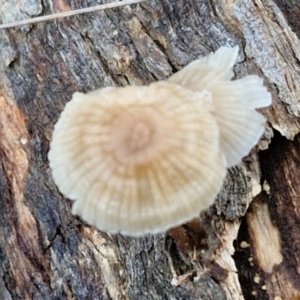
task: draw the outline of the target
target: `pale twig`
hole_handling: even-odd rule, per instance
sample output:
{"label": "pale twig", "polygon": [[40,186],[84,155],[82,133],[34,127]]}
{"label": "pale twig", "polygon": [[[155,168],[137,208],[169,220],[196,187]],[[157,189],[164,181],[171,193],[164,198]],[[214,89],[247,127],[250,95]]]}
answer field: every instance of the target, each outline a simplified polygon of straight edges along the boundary
{"label": "pale twig", "polygon": [[147,0],[125,0],[118,2],[114,2],[106,4],[99,5],[91,7],[84,8],[71,11],[69,11],[38,17],[10,23],[6,24],[2,24],[0,25],[0,29],[4,29],[19,26],[35,23],[42,22],[50,20],[72,16],[85,13],[93,12],[110,8],[113,8],[128,5],[134,4],[146,1]]}

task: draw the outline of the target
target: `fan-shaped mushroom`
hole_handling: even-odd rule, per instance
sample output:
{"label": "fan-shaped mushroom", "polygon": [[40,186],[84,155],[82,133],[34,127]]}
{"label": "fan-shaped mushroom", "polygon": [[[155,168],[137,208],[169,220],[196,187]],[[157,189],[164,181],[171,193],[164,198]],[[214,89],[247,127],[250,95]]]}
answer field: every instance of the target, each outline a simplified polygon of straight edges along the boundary
{"label": "fan-shaped mushroom", "polygon": [[198,91],[207,90],[211,93],[215,109],[214,115],[219,125],[220,131],[220,142],[221,148],[226,157],[228,167],[235,165],[257,144],[265,128],[265,118],[254,109],[265,107],[271,105],[271,95],[263,85],[263,80],[254,74],[237,80],[231,81],[233,74],[232,68],[238,56],[238,46],[233,48],[221,47],[215,53],[211,53],[207,56],[199,59],[191,63],[169,78],[168,82],[175,83],[194,91]]}
{"label": "fan-shaped mushroom", "polygon": [[189,220],[211,204],[221,185],[225,172],[225,157],[219,150],[219,131],[217,123],[212,115],[213,107],[210,94],[206,92],[193,92],[174,84],[163,82],[158,82],[145,87],[106,88],[86,94],[76,93],[67,105],[55,127],[49,155],[50,165],[55,182],[65,196],[76,201],[73,206],[73,212],[100,229],[112,232],[120,232],[131,235],[160,232]]}

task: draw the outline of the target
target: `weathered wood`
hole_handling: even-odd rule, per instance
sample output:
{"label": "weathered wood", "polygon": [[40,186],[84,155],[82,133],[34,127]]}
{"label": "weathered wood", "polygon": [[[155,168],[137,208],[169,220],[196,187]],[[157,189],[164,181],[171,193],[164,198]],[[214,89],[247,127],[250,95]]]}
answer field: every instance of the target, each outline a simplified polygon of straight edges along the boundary
{"label": "weathered wood", "polygon": [[[12,29],[0,31],[0,277],[0,299],[229,299],[289,299],[300,295],[300,203],[299,198],[300,116],[299,24],[296,17],[298,6],[292,12],[283,0],[276,0],[279,9],[272,0],[149,0],[141,4]],[[237,45],[242,49],[239,61],[235,68],[236,78],[249,73],[262,76],[273,97],[273,107],[262,110],[269,122],[266,132],[259,145],[244,162],[229,170],[222,189],[215,202],[207,211],[201,213],[200,218],[161,235],[132,238],[100,232],[70,214],[72,202],[63,198],[52,181],[47,159],[53,126],[74,91],[87,92],[96,88],[112,85],[145,84],[166,78],[194,59],[217,49],[221,45]],[[39,15],[79,8],[87,6],[85,1],[0,0],[0,21],[9,22]],[[95,5],[97,1],[89,1],[89,5]],[[274,128],[276,133],[270,144]],[[287,21],[280,9],[288,16]]]}

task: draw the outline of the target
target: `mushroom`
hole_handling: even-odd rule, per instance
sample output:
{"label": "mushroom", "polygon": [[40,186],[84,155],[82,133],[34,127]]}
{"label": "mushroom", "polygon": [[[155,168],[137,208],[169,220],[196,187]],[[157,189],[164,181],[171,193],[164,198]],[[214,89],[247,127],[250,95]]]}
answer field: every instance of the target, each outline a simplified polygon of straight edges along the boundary
{"label": "mushroom", "polygon": [[230,81],[234,74],[232,68],[238,57],[238,46],[233,48],[225,47],[219,48],[215,53],[211,53],[207,56],[199,59],[191,63],[169,78],[168,81],[180,85],[193,91],[197,91],[208,90],[211,94],[215,107],[214,116],[218,123],[220,131],[220,146],[223,153],[225,154],[228,168],[240,162],[243,157],[247,155],[250,151],[258,142],[265,129],[265,118],[255,109],[269,106],[271,103],[271,95],[263,85],[263,80],[254,74],[234,81]]}
{"label": "mushroom", "polygon": [[105,88],[96,90],[86,94],[75,93],[72,99],[66,106],[55,126],[48,156],[54,181],[64,196],[74,201],[72,212],[100,230],[134,236],[161,232],[191,220],[212,203],[222,184],[227,167],[237,163],[257,142],[264,129],[264,118],[254,109],[268,105],[270,97],[258,76],[248,76],[242,79],[231,81],[233,65],[237,57],[238,48],[221,47],[217,52],[191,63],[166,81],[153,83],[148,86],[131,86],[119,88]]}
{"label": "mushroom", "polygon": [[224,155],[219,151],[219,131],[217,123],[212,114],[214,109],[210,93],[205,91],[196,93],[180,86],[166,82],[158,82],[146,87],[104,88],[87,94],[75,93],[72,100],[68,103],[54,129],[49,159],[54,181],[65,196],[75,201],[72,212],[101,230],[121,233],[133,236],[160,232],[190,220],[212,203],[221,186],[225,175],[226,163]]}

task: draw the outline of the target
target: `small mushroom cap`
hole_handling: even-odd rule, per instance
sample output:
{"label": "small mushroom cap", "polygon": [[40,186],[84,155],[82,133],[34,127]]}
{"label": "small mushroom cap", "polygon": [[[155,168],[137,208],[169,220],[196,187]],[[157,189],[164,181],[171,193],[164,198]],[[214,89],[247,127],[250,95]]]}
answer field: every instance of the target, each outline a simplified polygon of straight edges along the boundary
{"label": "small mushroom cap", "polygon": [[72,100],[68,103],[55,127],[48,157],[54,180],[61,192],[67,197],[75,201],[73,205],[73,213],[80,216],[86,221],[101,230],[135,236],[144,234],[161,232],[192,219],[211,204],[219,190],[225,175],[226,161],[219,148],[219,132],[218,125],[212,114],[214,109],[210,93],[205,91],[196,93],[175,84],[164,82],[158,82],[146,87],[104,88],[87,94],[75,93]]}
{"label": "small mushroom cap", "polygon": [[258,142],[265,129],[265,118],[254,109],[269,106],[271,103],[271,95],[263,85],[263,80],[257,76],[253,75],[249,76],[233,81],[230,80],[233,76],[232,68],[238,56],[238,46],[233,48],[221,47],[216,52],[210,54],[191,63],[169,78],[168,82],[175,83],[194,91],[208,90],[211,94],[215,108],[214,115],[218,123],[220,130],[220,146],[222,151],[226,157],[228,167],[232,166],[240,162],[243,157],[247,155],[250,151]]}

